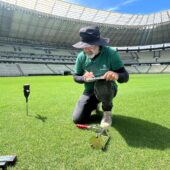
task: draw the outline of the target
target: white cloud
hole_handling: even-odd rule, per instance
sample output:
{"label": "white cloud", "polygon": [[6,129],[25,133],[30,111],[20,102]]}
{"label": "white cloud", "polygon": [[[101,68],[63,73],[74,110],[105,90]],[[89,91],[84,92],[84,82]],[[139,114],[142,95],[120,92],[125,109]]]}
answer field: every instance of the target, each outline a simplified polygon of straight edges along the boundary
{"label": "white cloud", "polygon": [[125,1],[114,6],[108,9],[105,10],[112,11],[116,11],[121,9],[121,7],[126,6],[130,4],[138,1],[139,0],[125,0]]}
{"label": "white cloud", "polygon": [[63,1],[75,4],[81,4],[82,1],[80,0],[63,0]]}
{"label": "white cloud", "polygon": [[[140,1],[138,0],[124,0],[120,3],[119,3],[116,5],[107,9],[104,10],[111,11],[116,11],[120,10],[123,6],[126,6],[135,2]],[[84,0],[62,0],[64,1],[75,4],[83,4]]]}
{"label": "white cloud", "polygon": [[108,11],[116,11],[120,9],[120,6],[115,6],[113,7],[106,10]]}
{"label": "white cloud", "polygon": [[124,5],[130,4],[137,1],[138,0],[127,0],[121,4],[123,5],[121,6],[126,6]]}

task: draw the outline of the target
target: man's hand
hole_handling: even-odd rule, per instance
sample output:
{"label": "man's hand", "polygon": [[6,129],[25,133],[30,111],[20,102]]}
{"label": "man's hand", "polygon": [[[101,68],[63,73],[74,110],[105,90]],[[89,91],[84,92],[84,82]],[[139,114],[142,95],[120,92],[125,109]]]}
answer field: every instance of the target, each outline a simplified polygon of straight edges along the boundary
{"label": "man's hand", "polygon": [[85,79],[91,78],[95,77],[94,76],[93,72],[89,72],[87,70],[83,76],[85,81],[87,80]]}
{"label": "man's hand", "polygon": [[112,71],[110,71],[106,72],[103,76],[103,78],[107,80],[108,81],[114,80],[118,80],[119,77],[117,73]]}

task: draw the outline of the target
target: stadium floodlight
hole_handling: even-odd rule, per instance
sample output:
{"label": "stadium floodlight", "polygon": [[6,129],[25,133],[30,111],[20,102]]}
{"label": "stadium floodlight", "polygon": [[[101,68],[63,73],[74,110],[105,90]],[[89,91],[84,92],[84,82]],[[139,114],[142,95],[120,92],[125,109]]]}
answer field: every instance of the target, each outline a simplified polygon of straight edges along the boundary
{"label": "stadium floodlight", "polygon": [[25,84],[23,87],[24,91],[24,95],[26,99],[26,112],[28,116],[28,97],[30,93],[30,85],[29,84]]}

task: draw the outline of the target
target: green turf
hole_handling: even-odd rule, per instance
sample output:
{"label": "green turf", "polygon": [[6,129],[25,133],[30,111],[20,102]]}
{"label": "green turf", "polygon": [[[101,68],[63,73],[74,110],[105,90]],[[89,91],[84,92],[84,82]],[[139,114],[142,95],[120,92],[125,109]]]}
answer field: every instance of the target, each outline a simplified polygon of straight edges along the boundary
{"label": "green turf", "polygon": [[[18,157],[17,165],[8,169],[21,170],[112,170],[170,170],[170,75],[130,75],[130,81],[126,84],[119,84],[119,91],[114,101],[113,120],[113,125],[110,129],[111,140],[106,151],[92,150],[89,145],[89,139],[96,133],[89,131],[84,131],[76,128],[72,121],[71,114],[76,102],[83,90],[83,85],[75,83],[70,76],[64,77],[57,76],[49,77],[30,77],[8,78],[0,78],[0,155],[16,154]],[[25,104],[25,100],[23,94],[23,84],[28,83],[31,85],[31,93],[29,99],[29,116],[26,115]]]}

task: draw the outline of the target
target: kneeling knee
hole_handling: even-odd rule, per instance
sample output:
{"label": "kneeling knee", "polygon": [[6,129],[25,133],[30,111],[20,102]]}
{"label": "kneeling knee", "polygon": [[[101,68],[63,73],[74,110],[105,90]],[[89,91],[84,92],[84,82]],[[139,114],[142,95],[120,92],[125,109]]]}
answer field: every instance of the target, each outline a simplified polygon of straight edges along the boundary
{"label": "kneeling knee", "polygon": [[76,118],[71,119],[74,121],[72,122],[76,124],[80,123],[80,120]]}
{"label": "kneeling knee", "polygon": [[82,123],[82,119],[83,118],[79,117],[73,115],[72,119],[75,124]]}

